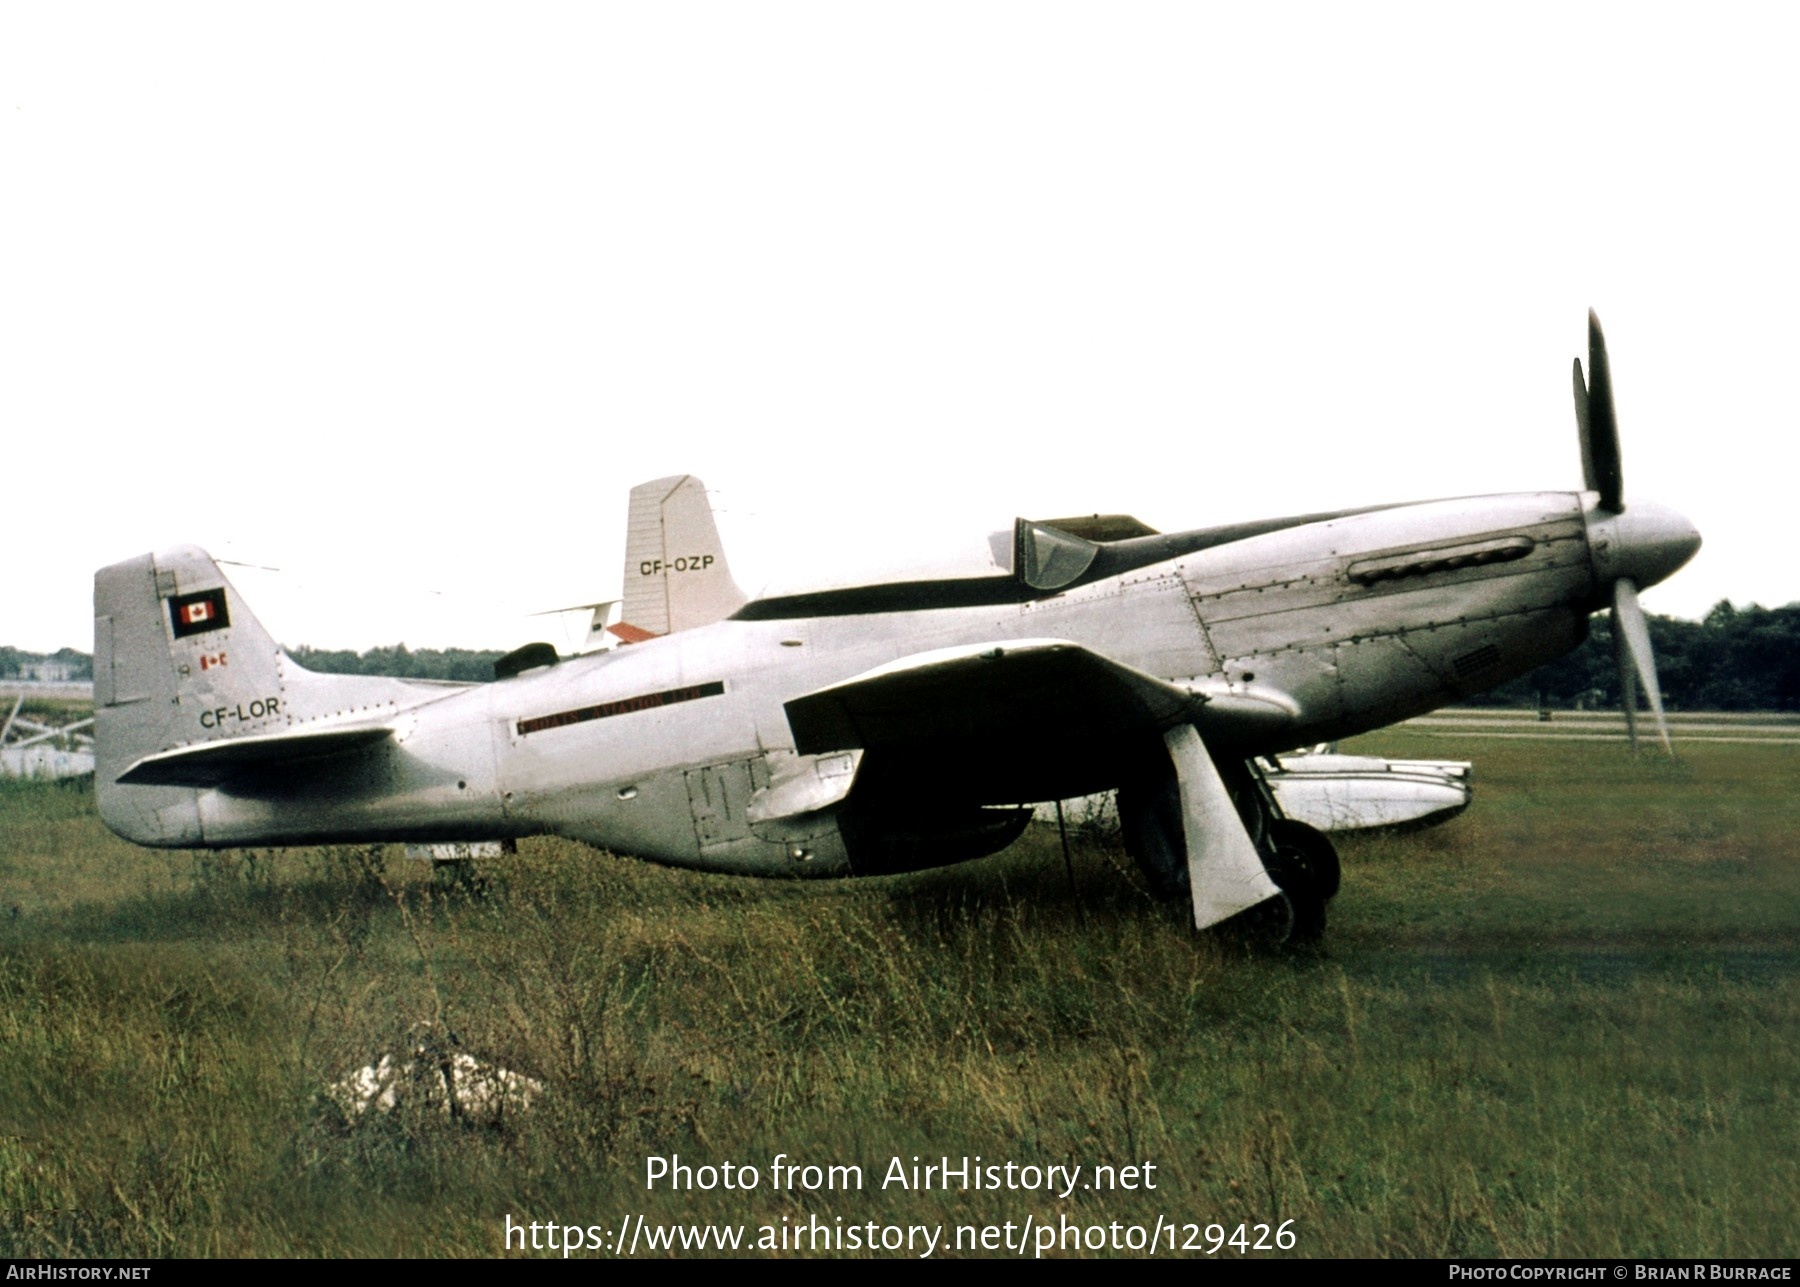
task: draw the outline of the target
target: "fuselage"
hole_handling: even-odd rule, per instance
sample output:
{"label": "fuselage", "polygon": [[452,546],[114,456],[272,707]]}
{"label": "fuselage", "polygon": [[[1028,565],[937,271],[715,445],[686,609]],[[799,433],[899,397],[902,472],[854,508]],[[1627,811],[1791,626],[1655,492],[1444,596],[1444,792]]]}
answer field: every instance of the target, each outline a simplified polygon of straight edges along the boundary
{"label": "fuselage", "polygon": [[[1175,554],[1052,592],[973,593],[965,582],[921,587],[902,604],[891,595],[815,595],[788,607],[753,604],[733,619],[422,700],[396,713],[391,740],[362,752],[352,773],[339,761],[290,773],[278,789],[247,794],[227,783],[198,793],[200,843],[211,846],[349,840],[485,839],[551,833],[666,863],[761,875],[836,875],[860,869],[838,821],[856,792],[857,754],[798,757],[784,702],[936,648],[1020,639],[1063,639],[1173,685],[1262,687],[1287,695],[1298,714],[1283,725],[1220,750],[1243,757],[1351,735],[1424,712],[1527,671],[1579,644],[1601,589],[1624,560],[1646,585],[1683,563],[1698,541],[1683,519],[1661,509],[1624,534],[1616,517],[1594,514],[1592,493],[1545,492],[1466,498],[1326,516],[1218,539],[1167,538]],[[1055,782],[1057,795],[1113,788],[1103,767],[1079,783]]]}

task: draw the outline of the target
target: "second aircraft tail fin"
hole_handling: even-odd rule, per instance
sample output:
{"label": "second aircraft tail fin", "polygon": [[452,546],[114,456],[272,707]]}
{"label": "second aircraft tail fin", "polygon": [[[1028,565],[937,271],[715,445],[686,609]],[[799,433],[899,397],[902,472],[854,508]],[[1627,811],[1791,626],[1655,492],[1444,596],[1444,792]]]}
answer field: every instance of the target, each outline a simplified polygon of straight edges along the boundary
{"label": "second aircraft tail fin", "polygon": [[679,475],[640,484],[630,492],[621,620],[610,630],[628,643],[718,622],[734,613],[748,601],[731,575],[704,484],[694,475]]}

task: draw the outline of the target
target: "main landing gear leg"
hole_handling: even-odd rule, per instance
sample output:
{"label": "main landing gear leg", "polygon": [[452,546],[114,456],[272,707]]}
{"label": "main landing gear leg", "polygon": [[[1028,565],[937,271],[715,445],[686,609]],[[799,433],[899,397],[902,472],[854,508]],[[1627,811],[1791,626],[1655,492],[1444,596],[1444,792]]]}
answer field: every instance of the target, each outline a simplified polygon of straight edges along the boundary
{"label": "main landing gear leg", "polygon": [[1337,857],[1329,839],[1315,829],[1280,816],[1267,787],[1251,766],[1238,762],[1217,765],[1192,726],[1182,725],[1166,734],[1167,768],[1120,790],[1119,805],[1124,841],[1157,892],[1169,897],[1185,893],[1192,899],[1198,929],[1230,920],[1256,940],[1277,945],[1314,942],[1324,933],[1326,901],[1337,892],[1340,877]]}

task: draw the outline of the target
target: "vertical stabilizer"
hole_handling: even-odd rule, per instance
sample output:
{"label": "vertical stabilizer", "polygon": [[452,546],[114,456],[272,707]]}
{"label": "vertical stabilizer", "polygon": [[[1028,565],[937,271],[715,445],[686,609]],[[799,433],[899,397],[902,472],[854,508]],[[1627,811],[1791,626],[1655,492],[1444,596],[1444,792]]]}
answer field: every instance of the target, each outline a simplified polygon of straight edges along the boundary
{"label": "vertical stabilizer", "polygon": [[710,624],[728,617],[747,601],[731,575],[703,483],[695,476],[681,474],[634,486],[630,494],[621,622],[611,630],[628,643]]}
{"label": "vertical stabilizer", "polygon": [[195,789],[175,786],[120,787],[116,779],[140,758],[174,747],[241,733],[269,732],[285,725],[289,715],[278,648],[207,553],[194,547],[176,547],[100,569],[95,579],[96,780],[101,817],[115,832],[145,844],[200,844],[202,839]]}
{"label": "vertical stabilizer", "polygon": [[183,545],[101,568],[95,577],[95,706],[96,793],[102,819],[113,831],[139,844],[180,847],[204,845],[200,786],[149,782],[141,772],[122,784],[120,778],[146,758],[214,743],[308,734],[352,724],[375,725],[406,707],[444,695],[444,688],[420,688],[398,679],[314,674],[293,662],[259,622],[209,554]]}

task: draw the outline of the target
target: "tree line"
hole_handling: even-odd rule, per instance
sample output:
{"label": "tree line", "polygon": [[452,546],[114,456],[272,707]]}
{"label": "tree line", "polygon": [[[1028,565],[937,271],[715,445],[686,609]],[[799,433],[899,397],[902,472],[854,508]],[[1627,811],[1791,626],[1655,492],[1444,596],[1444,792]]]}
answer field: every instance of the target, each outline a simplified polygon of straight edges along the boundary
{"label": "tree line", "polygon": [[493,664],[505,654],[497,650],[439,649],[411,649],[402,643],[357,653],[349,650],[325,650],[303,645],[291,651],[293,659],[308,670],[324,673],[390,676],[400,678],[480,682],[491,681],[494,677]]}
{"label": "tree line", "polygon": [[[1771,610],[1755,604],[1740,608],[1722,600],[1699,622],[1649,614],[1647,623],[1665,702],[1671,709],[1734,711],[1800,711],[1800,602]],[[1546,705],[1554,708],[1616,706],[1621,696],[1609,614],[1592,617],[1589,639],[1571,653],[1470,701],[1477,704]]]}

